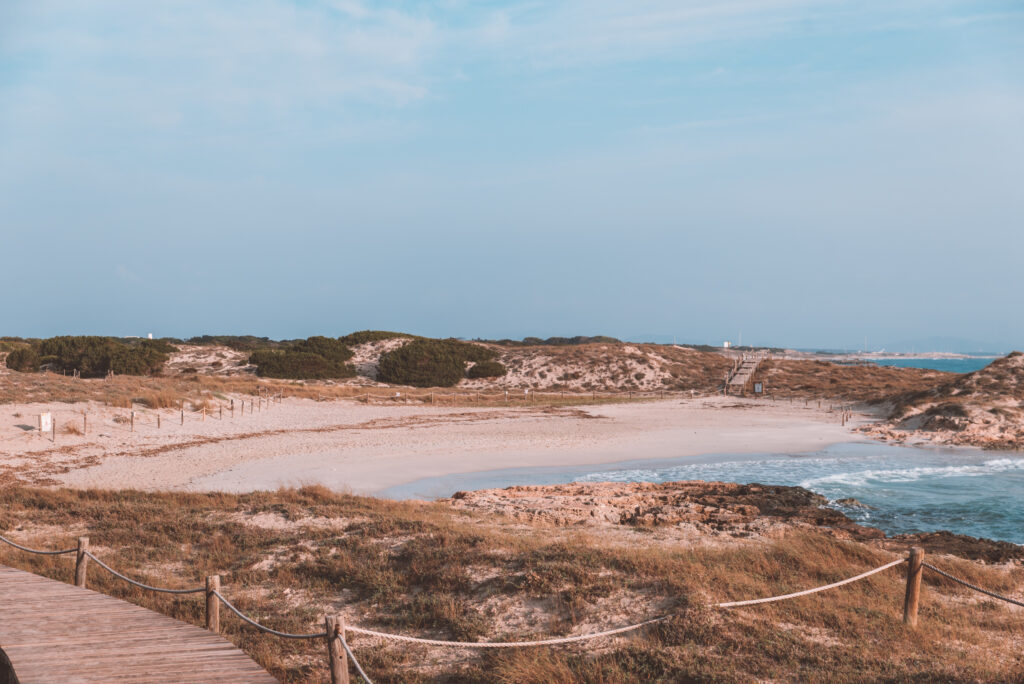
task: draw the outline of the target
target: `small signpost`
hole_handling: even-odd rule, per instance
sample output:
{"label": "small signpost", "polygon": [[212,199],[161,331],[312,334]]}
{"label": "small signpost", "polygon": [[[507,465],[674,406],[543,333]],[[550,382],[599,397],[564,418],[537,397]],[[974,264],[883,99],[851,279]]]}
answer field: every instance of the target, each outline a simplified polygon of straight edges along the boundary
{"label": "small signpost", "polygon": [[47,412],[39,414],[39,433],[42,434],[52,432],[53,428],[52,417],[51,413]]}
{"label": "small signpost", "polygon": [[754,394],[759,395],[763,394],[763,382],[755,382],[754,385]]}

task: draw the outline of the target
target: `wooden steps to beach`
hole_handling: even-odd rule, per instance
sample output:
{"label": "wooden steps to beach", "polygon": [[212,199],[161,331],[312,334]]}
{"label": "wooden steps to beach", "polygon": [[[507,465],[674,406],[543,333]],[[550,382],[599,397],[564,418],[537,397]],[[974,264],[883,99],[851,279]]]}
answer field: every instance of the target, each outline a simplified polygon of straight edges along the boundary
{"label": "wooden steps to beach", "polygon": [[8,655],[21,684],[117,682],[159,683],[186,682],[218,684],[272,683],[276,681],[247,655],[219,635],[103,594],[0,565],[0,646]]}
{"label": "wooden steps to beach", "polygon": [[745,354],[742,356],[739,364],[727,381],[726,386],[727,393],[743,393],[751,380],[763,361],[767,358],[767,354],[763,352],[752,354]]}

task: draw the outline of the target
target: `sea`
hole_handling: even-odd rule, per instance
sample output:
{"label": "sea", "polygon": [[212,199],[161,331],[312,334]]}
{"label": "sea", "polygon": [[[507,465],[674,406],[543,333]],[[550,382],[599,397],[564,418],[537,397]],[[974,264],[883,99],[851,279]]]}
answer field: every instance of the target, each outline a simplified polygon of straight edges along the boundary
{"label": "sea", "polygon": [[985,356],[979,357],[929,359],[925,358],[908,358],[872,359],[871,362],[877,365],[888,366],[930,369],[963,374],[980,370],[988,366],[996,357]]}
{"label": "sea", "polygon": [[[577,482],[658,482],[696,480],[800,486],[825,496],[829,504],[855,521],[894,534],[947,530],[960,534],[1024,544],[1024,454],[983,452],[979,450],[856,442],[836,444],[810,453],[721,454],[675,460],[631,461],[599,466],[504,469],[431,478],[394,487],[379,493],[386,497],[429,499],[451,496],[456,491],[523,485],[541,485]],[[958,373],[974,372],[990,364],[994,357],[878,359],[878,365],[925,368]],[[852,498],[857,504],[841,503]]]}
{"label": "sea", "polygon": [[[836,444],[814,452],[734,455],[724,454],[674,460],[634,461],[598,466],[505,469],[425,479],[386,490],[380,494],[394,498],[436,498],[449,496],[456,491],[522,485],[562,484],[572,482],[658,482],[696,480],[800,486],[823,495],[831,505],[861,524],[877,527],[890,534],[947,530],[956,533],[1024,544],[1024,454],[934,447],[915,447],[860,442]],[[840,503],[852,498],[857,504]]]}

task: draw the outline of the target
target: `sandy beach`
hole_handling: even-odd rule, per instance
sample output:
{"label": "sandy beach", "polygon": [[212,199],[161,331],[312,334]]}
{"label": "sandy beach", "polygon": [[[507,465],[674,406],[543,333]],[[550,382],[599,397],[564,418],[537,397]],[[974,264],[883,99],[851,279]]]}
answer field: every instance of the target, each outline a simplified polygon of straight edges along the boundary
{"label": "sandy beach", "polygon": [[[709,454],[810,451],[832,443],[865,439],[853,429],[874,419],[862,413],[843,426],[838,412],[830,412],[828,404],[742,400],[730,396],[565,408],[485,408],[366,405],[347,401],[323,402],[290,398],[257,412],[233,417],[186,413],[184,425],[179,412],[171,410],[137,412],[133,432],[128,411],[91,404],[28,404],[4,406],[0,445],[0,463],[4,476],[27,482],[85,488],[89,487],[241,492],[317,483],[337,490],[370,493],[423,478],[503,468],[599,464],[638,459],[679,458]],[[39,412],[52,411],[57,427],[55,442],[31,428]],[[67,434],[66,427],[83,423],[82,412],[88,412],[88,435]]]}

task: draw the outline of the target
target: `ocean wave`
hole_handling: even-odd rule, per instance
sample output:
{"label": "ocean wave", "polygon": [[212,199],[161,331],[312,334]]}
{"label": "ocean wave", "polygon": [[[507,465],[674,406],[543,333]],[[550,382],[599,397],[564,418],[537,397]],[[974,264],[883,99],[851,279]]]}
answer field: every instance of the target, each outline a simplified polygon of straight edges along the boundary
{"label": "ocean wave", "polygon": [[783,458],[775,457],[768,459],[687,464],[654,469],[646,468],[613,470],[590,473],[574,478],[573,482],[664,482],[688,480],[714,480],[748,482],[756,480],[777,483],[796,481],[808,472],[815,472],[828,467],[834,467],[840,463],[840,458]]}
{"label": "ocean wave", "polygon": [[915,482],[924,479],[943,479],[957,477],[980,477],[1002,472],[1024,471],[1024,459],[1004,459],[991,460],[978,464],[939,466],[926,466],[910,468],[880,470],[870,469],[839,473],[803,480],[799,486],[813,490],[830,485],[840,485],[862,487],[870,484]]}

